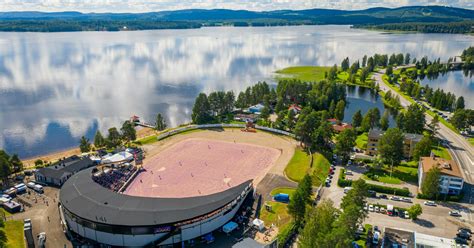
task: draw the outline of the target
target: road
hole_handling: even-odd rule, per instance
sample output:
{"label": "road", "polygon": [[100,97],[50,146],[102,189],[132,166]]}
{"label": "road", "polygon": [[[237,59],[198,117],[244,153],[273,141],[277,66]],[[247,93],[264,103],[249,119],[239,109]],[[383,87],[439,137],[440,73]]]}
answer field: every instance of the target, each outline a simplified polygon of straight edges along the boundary
{"label": "road", "polygon": [[[474,184],[474,149],[472,145],[464,138],[460,135],[456,133],[446,126],[440,122],[438,133],[438,137],[445,139],[449,141],[448,149],[456,163],[461,166],[461,170],[463,174],[465,182],[466,192],[466,198],[469,203],[474,203],[474,187],[471,186]],[[399,96],[401,105],[406,108],[412,103],[397,92],[388,87],[382,79],[382,77],[386,70],[381,70],[376,72],[372,77],[376,82],[379,86],[381,90],[385,92],[390,91],[394,96],[394,94]],[[426,114],[426,119],[428,123],[431,122],[432,118],[430,115]]]}

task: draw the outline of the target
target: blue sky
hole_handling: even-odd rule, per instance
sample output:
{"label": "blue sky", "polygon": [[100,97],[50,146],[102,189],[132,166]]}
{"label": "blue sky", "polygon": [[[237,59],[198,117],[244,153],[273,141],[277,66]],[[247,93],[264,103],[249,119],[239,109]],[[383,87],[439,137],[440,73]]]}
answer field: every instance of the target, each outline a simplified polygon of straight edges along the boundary
{"label": "blue sky", "polygon": [[196,8],[203,8],[207,9],[216,8],[241,9],[254,10],[259,11],[264,10],[287,9],[330,8],[335,9],[363,9],[373,7],[395,7],[411,5],[445,5],[465,8],[474,9],[474,0],[259,0],[255,1],[239,0],[138,0],[0,0],[0,11],[70,11],[93,12],[144,12]]}

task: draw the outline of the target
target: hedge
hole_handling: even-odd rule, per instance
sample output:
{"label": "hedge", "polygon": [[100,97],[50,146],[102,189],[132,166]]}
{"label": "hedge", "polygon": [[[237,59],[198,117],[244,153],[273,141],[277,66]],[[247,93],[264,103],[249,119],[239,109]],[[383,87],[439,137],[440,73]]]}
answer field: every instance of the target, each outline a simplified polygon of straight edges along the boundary
{"label": "hedge", "polygon": [[[372,190],[379,193],[392,194],[400,196],[406,196],[406,197],[410,196],[410,191],[407,189],[403,189],[390,187],[379,185],[371,184],[367,183],[368,189],[368,190]],[[348,187],[352,185],[352,180],[346,180],[345,177],[345,169],[341,169],[339,176],[338,182],[338,186],[341,187]]]}
{"label": "hedge", "polygon": [[441,194],[437,197],[428,197],[428,196],[421,193],[420,192],[417,196],[418,199],[434,200],[439,201],[445,201],[460,202],[464,197],[464,193],[462,193],[458,195],[449,195]]}

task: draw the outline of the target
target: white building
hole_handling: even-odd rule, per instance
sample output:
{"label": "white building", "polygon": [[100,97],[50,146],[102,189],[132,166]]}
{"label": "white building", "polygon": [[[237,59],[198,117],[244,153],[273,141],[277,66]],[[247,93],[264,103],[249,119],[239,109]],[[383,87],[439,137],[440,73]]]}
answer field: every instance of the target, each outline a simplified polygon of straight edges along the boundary
{"label": "white building", "polygon": [[444,194],[455,195],[459,195],[462,190],[464,181],[460,170],[458,165],[453,161],[440,158],[432,156],[428,157],[424,157],[420,158],[418,169],[418,182],[420,189],[425,176],[428,171],[435,166],[439,168],[441,173],[440,180],[440,193]]}

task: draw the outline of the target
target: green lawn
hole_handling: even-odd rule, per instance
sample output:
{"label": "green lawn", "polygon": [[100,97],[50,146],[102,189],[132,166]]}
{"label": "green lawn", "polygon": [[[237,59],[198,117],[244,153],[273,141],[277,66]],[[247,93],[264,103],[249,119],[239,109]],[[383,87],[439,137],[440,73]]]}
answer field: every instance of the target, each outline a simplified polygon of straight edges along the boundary
{"label": "green lawn", "polygon": [[468,140],[470,143],[470,144],[474,146],[474,138],[468,138]]}
{"label": "green lawn", "polygon": [[8,239],[6,247],[9,248],[21,248],[25,247],[24,238],[23,225],[23,221],[19,220],[11,220],[5,222],[5,229],[6,235]]}
{"label": "green lawn", "polygon": [[139,145],[144,145],[154,143],[158,141],[157,136],[158,135],[152,135],[135,141],[133,142]]}
{"label": "green lawn", "polygon": [[322,155],[318,153],[313,153],[313,163],[311,167],[310,166],[311,157],[307,153],[300,149],[296,149],[295,153],[285,169],[285,173],[289,179],[298,182],[307,174],[313,175],[313,185],[318,186],[324,181],[327,176],[329,170],[330,164],[328,160]]}
{"label": "green lawn", "polygon": [[368,137],[368,133],[366,132],[363,133],[357,136],[356,143],[356,147],[360,149],[365,150],[367,147]]}
{"label": "green lawn", "polygon": [[3,208],[0,208],[0,211],[4,213],[1,215],[5,215],[5,217],[8,217],[12,215],[11,213],[7,211]]}
{"label": "green lawn", "polygon": [[280,188],[276,188],[271,191],[270,195],[274,196],[275,195],[281,193],[287,194],[291,196],[296,190],[295,188],[283,187],[278,187]]}
{"label": "green lawn", "polygon": [[394,166],[392,174],[390,177],[390,165],[385,165],[380,169],[372,169],[365,173],[364,178],[389,184],[400,184],[406,182],[416,183],[418,179],[418,174],[417,161],[412,161],[414,162],[403,163],[397,166]]}
{"label": "green lawn", "polygon": [[313,169],[312,173],[313,177],[313,185],[318,186],[322,184],[325,180],[328,174],[329,168],[330,168],[330,164],[328,160],[321,154],[317,153],[313,153]]}
{"label": "green lawn", "polygon": [[432,152],[437,156],[444,159],[451,160],[453,159],[448,151],[445,147],[437,146],[435,146],[432,148]]}
{"label": "green lawn", "polygon": [[310,82],[317,82],[323,80],[325,77],[325,72],[329,72],[329,71],[331,67],[317,66],[296,66],[294,67],[288,67],[281,70],[276,71],[277,74],[281,74],[276,77],[284,78],[288,78],[287,77],[299,79],[303,81]]}
{"label": "green lawn", "polygon": [[272,223],[276,225],[280,230],[284,229],[291,221],[291,217],[288,212],[287,205],[288,204],[278,202],[268,201],[264,203],[270,205],[272,209],[271,211],[267,211],[264,205],[261,209],[260,212],[260,219],[264,221],[266,226],[270,226]]}
{"label": "green lawn", "polygon": [[285,169],[286,176],[290,179],[294,181],[298,182],[303,179],[303,177],[307,174],[305,173],[309,173],[310,166],[310,157],[307,153],[300,149],[296,149],[294,154],[292,158]]}

